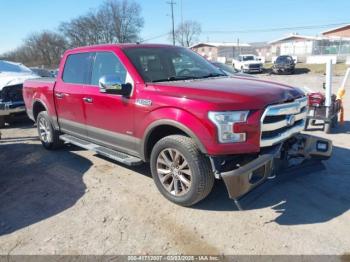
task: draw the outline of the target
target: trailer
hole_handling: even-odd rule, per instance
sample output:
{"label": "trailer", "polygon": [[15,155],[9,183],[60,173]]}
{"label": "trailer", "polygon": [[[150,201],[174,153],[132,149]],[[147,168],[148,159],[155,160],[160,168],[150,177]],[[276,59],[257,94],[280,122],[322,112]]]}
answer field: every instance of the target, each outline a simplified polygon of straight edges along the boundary
{"label": "trailer", "polygon": [[343,80],[342,85],[338,91],[337,95],[333,94],[332,85],[332,60],[329,60],[326,65],[326,83],[324,84],[325,94],[318,92],[313,92],[308,94],[308,104],[309,104],[307,117],[305,123],[305,130],[307,130],[310,124],[313,125],[318,121],[324,122],[324,131],[328,134],[332,133],[332,128],[335,128],[338,124],[339,119],[339,115],[343,110],[342,99],[345,93],[345,85],[348,78],[350,74],[350,67],[347,71]]}

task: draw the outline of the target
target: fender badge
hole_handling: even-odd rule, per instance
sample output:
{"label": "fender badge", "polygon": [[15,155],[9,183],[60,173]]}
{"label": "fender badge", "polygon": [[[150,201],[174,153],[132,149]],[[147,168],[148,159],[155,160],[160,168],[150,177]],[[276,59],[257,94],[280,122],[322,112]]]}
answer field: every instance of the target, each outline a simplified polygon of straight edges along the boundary
{"label": "fender badge", "polygon": [[152,105],[152,101],[151,100],[143,99],[136,99],[136,103],[137,105],[146,106],[150,106]]}

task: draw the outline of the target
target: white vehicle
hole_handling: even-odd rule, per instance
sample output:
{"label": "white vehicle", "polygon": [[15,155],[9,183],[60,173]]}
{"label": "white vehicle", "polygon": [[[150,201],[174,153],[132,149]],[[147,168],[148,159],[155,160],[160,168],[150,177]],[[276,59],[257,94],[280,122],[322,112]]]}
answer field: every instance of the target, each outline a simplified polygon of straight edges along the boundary
{"label": "white vehicle", "polygon": [[25,113],[25,108],[22,93],[23,84],[25,80],[35,78],[39,78],[39,76],[33,73],[30,69],[19,63],[10,62],[8,61],[0,60],[0,128],[5,127],[5,122],[9,122],[12,117],[18,114]]}
{"label": "white vehicle", "polygon": [[236,69],[239,70],[244,73],[261,72],[263,71],[263,64],[255,55],[251,54],[246,54],[242,55],[237,56],[239,57],[234,58],[232,62],[232,66]]}

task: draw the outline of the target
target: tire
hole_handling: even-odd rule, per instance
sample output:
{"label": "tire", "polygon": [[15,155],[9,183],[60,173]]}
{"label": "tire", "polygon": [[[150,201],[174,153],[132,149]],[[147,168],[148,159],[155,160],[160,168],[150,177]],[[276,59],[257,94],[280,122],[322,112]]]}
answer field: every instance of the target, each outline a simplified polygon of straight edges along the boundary
{"label": "tire", "polygon": [[38,114],[37,121],[37,127],[39,138],[42,144],[46,149],[51,150],[57,149],[61,147],[63,144],[63,140],[62,142],[59,138],[59,131],[55,130],[52,124],[47,112],[43,111]]}
{"label": "tire", "polygon": [[5,117],[4,116],[0,116],[0,128],[4,128],[5,126]]}
{"label": "tire", "polygon": [[332,123],[325,123],[324,125],[324,129],[326,134],[331,134],[332,132]]}
{"label": "tire", "polygon": [[[150,163],[151,165],[152,176],[158,189],[165,198],[174,203],[183,206],[191,206],[206,198],[212,189],[214,182],[214,176],[211,169],[211,165],[209,159],[201,153],[198,147],[192,139],[188,137],[180,135],[172,135],[164,138],[157,142],[152,150]],[[183,182],[185,178],[186,183]],[[163,178],[163,182],[160,180]]]}

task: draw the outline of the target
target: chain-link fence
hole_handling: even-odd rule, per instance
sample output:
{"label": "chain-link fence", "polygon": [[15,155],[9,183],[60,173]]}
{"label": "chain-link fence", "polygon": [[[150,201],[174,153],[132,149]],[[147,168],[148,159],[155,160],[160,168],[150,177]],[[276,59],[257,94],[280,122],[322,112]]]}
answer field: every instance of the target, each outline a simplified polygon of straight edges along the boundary
{"label": "chain-link fence", "polygon": [[314,55],[350,55],[350,41],[343,41],[341,40],[337,41],[322,40],[318,41],[314,41],[314,43],[312,53]]}

